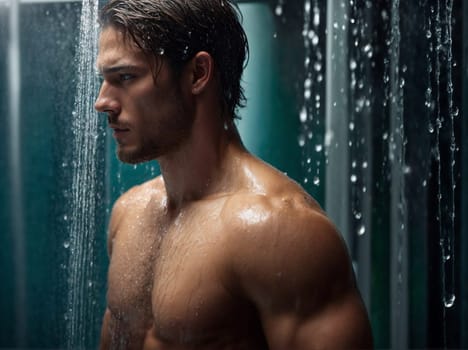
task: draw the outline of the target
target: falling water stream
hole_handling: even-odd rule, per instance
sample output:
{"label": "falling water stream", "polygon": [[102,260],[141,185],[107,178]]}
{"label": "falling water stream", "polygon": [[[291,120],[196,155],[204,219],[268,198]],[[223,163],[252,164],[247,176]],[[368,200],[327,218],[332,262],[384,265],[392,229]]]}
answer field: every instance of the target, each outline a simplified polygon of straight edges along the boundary
{"label": "falling water stream", "polygon": [[[305,53],[304,80],[304,103],[299,112],[300,121],[299,144],[304,150],[303,164],[306,170],[305,184],[312,179],[313,183],[319,185],[325,176],[327,189],[325,200],[327,211],[342,232],[357,261],[358,280],[371,278],[361,269],[370,263],[370,243],[363,238],[370,233],[372,204],[370,191],[372,187],[372,152],[374,132],[370,127],[382,112],[388,113],[388,128],[381,136],[388,149],[388,155],[379,166],[389,170],[381,175],[389,181],[391,201],[389,208],[391,212],[390,249],[392,328],[391,332],[392,346],[396,348],[408,347],[409,287],[409,245],[408,208],[410,201],[407,179],[421,164],[408,164],[407,153],[408,136],[405,127],[407,121],[405,111],[406,102],[405,91],[407,66],[416,62],[404,62],[400,52],[402,45],[411,45],[402,31],[400,0],[392,0],[387,8],[374,2],[353,0],[327,3],[326,56],[322,58],[323,45],[319,45],[321,34],[317,25],[321,21],[318,1],[304,0],[304,28],[303,32]],[[446,309],[453,307],[455,300],[455,258],[454,254],[455,220],[455,162],[457,149],[454,126],[459,111],[454,104],[454,90],[452,78],[452,20],[453,0],[438,0],[435,6],[424,0],[419,2],[420,11],[426,12],[427,25],[426,36],[428,41],[427,64],[428,80],[425,104],[420,106],[420,111],[428,110],[431,115],[429,133],[434,135],[431,142],[437,169],[437,190],[439,234],[440,240],[442,305],[444,318],[442,327],[444,347],[447,347]],[[320,123],[320,95],[314,92],[320,90],[322,67],[326,75],[326,133],[323,141],[312,132],[314,122]],[[369,14],[380,8],[377,23],[385,32],[384,42],[371,42],[374,34]],[[325,150],[326,174],[319,174],[319,164],[311,164],[311,159],[316,159],[315,151]],[[369,77],[380,63],[384,71],[377,86]],[[441,132],[450,136],[450,150],[442,150]],[[383,101],[375,101],[373,88],[383,89]],[[365,299],[370,285],[360,284]],[[374,53],[383,52],[383,62],[377,62]],[[423,186],[427,186],[427,179],[423,179]],[[441,152],[447,152],[442,158]]]}
{"label": "falling water stream", "polygon": [[301,129],[298,138],[299,145],[303,150],[303,160],[302,164],[305,174],[303,180],[304,186],[311,182],[314,186],[320,186],[320,174],[322,155],[325,150],[323,144],[323,138],[318,135],[322,134],[319,131],[321,124],[321,114],[324,97],[322,92],[324,81],[324,56],[322,51],[321,38],[321,15],[317,0],[306,0],[304,3],[304,22],[302,34],[304,45],[304,68],[305,72],[303,104],[300,110],[299,117],[301,124]]}
{"label": "falling water stream", "polygon": [[[455,226],[455,179],[454,174],[456,146],[454,128],[455,117],[458,113],[454,107],[453,96],[452,67],[453,63],[452,50],[452,18],[453,0],[438,0],[435,7],[430,7],[430,16],[428,20],[426,36],[430,44],[431,51],[428,56],[428,70],[429,80],[434,82],[435,91],[433,94],[430,84],[426,95],[429,101],[428,105],[433,115],[430,127],[430,132],[435,134],[434,154],[437,164],[438,207],[437,214],[437,220],[439,225],[440,253],[442,280],[441,282],[444,324],[443,330],[444,344],[447,344],[446,309],[453,307],[456,299],[455,290],[455,254],[454,250]],[[441,134],[448,132],[450,139],[449,156],[444,154],[445,150],[441,147]],[[444,191],[444,181],[449,181],[449,191]],[[442,104],[442,99],[447,100],[446,104]],[[448,165],[444,159],[449,159]]]}
{"label": "falling water stream", "polygon": [[97,52],[98,27],[97,23],[98,1],[94,0],[84,0],[82,6],[78,58],[77,90],[74,108],[72,115],[73,141],[72,160],[73,173],[70,197],[70,212],[64,219],[69,222],[69,238],[64,244],[65,248],[69,250],[68,279],[68,307],[66,316],[67,322],[67,349],[84,349],[90,346],[85,343],[92,337],[93,326],[97,307],[96,303],[94,286],[96,282],[96,258],[94,249],[96,238],[96,218],[98,206],[96,192],[99,161],[96,156],[98,148],[99,126],[97,115],[94,109],[94,103],[98,86],[98,82],[95,72],[95,60]]}

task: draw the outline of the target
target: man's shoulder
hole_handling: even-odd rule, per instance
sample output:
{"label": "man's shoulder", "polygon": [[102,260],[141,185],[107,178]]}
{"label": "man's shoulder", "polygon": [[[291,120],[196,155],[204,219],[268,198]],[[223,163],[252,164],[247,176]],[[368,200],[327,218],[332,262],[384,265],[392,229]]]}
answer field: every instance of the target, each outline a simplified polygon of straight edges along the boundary
{"label": "man's shoulder", "polygon": [[151,208],[153,212],[157,212],[157,208],[162,207],[166,196],[164,185],[160,176],[141,184],[134,186],[122,194],[115,202],[112,209],[111,220],[110,224],[111,229],[125,217],[135,214],[141,215],[147,209]]}
{"label": "man's shoulder", "polygon": [[343,239],[335,226],[315,201],[304,191],[291,188],[286,191],[281,191],[271,194],[237,194],[228,200],[223,211],[227,213],[224,217],[230,233],[229,244],[233,266],[244,269],[245,275],[266,273],[270,270],[279,268],[278,263],[293,276],[300,276],[305,266],[309,268],[309,272],[315,270],[315,276],[322,276],[318,269],[324,265],[335,264],[337,269],[341,269],[347,265],[349,259]]}
{"label": "man's shoulder", "polygon": [[258,192],[240,191],[228,197],[224,205],[221,216],[232,230],[265,231],[266,235],[273,233],[272,229],[278,229],[280,234],[285,233],[284,228],[291,226],[299,226],[306,229],[301,231],[309,231],[324,225],[333,228],[333,226],[317,202],[304,190],[294,182],[285,182],[281,184],[276,189],[263,192]]}
{"label": "man's shoulder", "polygon": [[159,202],[163,201],[166,195],[164,186],[161,175],[155,178],[138,185],[134,186],[122,194],[116,201],[113,208],[120,208],[124,209],[128,208],[133,207],[147,206],[149,202]]}

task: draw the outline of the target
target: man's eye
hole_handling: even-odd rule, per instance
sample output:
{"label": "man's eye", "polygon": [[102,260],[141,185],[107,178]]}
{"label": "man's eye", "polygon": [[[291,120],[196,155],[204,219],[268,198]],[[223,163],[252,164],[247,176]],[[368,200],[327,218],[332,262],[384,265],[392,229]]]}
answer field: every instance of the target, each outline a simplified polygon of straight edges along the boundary
{"label": "man's eye", "polygon": [[120,74],[119,77],[121,81],[127,81],[132,79],[135,77],[131,74]]}

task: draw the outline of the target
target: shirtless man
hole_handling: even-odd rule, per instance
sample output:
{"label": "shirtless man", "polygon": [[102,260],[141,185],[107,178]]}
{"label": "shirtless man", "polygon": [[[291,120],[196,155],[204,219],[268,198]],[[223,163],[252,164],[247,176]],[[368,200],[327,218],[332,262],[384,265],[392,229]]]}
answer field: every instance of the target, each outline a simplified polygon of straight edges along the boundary
{"label": "shirtless man", "polygon": [[162,175],[130,190],[119,198],[112,211],[109,230],[110,262],[108,280],[107,309],[103,319],[101,349],[242,349],[257,350],[332,349],[371,348],[372,340],[368,318],[356,286],[347,251],[335,228],[314,200],[296,183],[249,153],[243,146],[233,120],[244,99],[240,81],[248,45],[235,8],[228,0],[112,0],[101,11],[102,28],[97,63],[104,80],[96,104],[96,110],[106,113],[118,145],[118,156],[123,162],[134,163],[155,159],[159,162]]}

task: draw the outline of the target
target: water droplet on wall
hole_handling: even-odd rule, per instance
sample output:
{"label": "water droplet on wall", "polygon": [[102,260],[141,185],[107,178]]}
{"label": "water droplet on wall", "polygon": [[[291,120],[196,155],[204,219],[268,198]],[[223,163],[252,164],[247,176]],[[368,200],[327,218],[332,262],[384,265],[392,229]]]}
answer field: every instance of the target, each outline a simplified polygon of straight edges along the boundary
{"label": "water droplet on wall", "polygon": [[301,134],[302,135],[299,135],[298,139],[298,143],[300,147],[304,147],[305,143],[305,136]]}
{"label": "water droplet on wall", "polygon": [[444,305],[446,308],[450,308],[454,306],[456,298],[455,294],[450,294],[446,296],[444,296]]}
{"label": "water droplet on wall", "polygon": [[300,115],[299,115],[301,123],[305,123],[307,120],[307,111],[305,107],[303,107],[300,112]]}
{"label": "water droplet on wall", "polygon": [[283,13],[283,9],[281,5],[277,5],[275,9],[275,13],[277,16],[281,16]]}
{"label": "water droplet on wall", "polygon": [[365,226],[363,225],[361,226],[360,226],[357,232],[359,236],[361,236],[365,234],[366,230]]}

